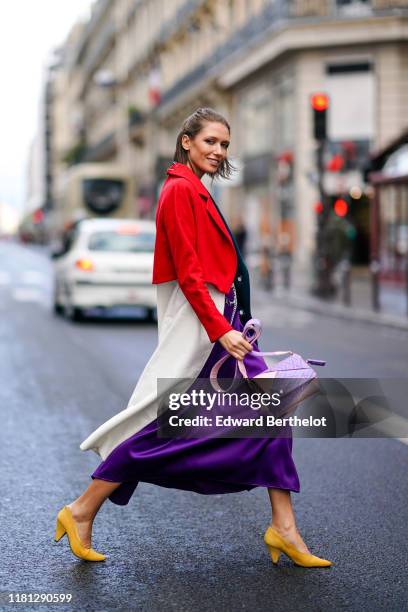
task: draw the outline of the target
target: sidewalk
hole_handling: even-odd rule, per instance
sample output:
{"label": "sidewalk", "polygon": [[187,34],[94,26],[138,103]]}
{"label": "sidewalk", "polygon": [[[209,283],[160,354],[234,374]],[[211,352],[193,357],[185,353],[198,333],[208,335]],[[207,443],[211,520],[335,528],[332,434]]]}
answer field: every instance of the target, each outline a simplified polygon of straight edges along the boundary
{"label": "sidewalk", "polygon": [[[259,276],[258,270],[247,260],[250,269],[251,285],[251,301],[255,304],[273,302],[343,319],[359,321],[381,325],[403,330],[408,330],[407,299],[404,288],[389,287],[380,289],[380,296],[381,312],[376,312],[372,309],[371,296],[371,280],[369,270],[365,267],[353,267],[351,277],[351,306],[342,305],[340,290],[335,299],[325,300],[311,295],[310,290],[312,279],[311,275],[294,269],[291,275],[291,289],[284,289],[282,276],[279,266],[277,266],[275,288],[269,291],[263,288]],[[41,245],[28,245],[33,251],[48,256],[49,247]]]}
{"label": "sidewalk", "polygon": [[301,273],[296,270],[292,270],[291,286],[288,290],[284,288],[282,278],[278,268],[276,274],[275,287],[269,291],[262,287],[257,270],[251,272],[251,290],[254,303],[268,300],[326,315],[349,320],[354,320],[408,330],[407,299],[404,287],[380,287],[380,312],[374,311],[372,307],[371,288],[371,278],[367,268],[353,268],[351,275],[351,305],[343,304],[340,289],[336,298],[326,299],[313,296],[310,292],[312,281],[310,274]]}

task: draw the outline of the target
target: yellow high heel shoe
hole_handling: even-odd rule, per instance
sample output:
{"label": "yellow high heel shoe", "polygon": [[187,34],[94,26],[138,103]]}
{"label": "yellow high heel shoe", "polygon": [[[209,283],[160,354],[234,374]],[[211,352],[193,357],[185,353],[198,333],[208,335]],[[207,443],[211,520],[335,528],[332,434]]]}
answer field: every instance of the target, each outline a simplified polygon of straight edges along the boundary
{"label": "yellow high heel shoe", "polygon": [[77,528],[70,509],[66,505],[58,514],[57,519],[55,537],[55,541],[57,542],[66,534],[67,534],[70,546],[73,554],[82,559],[89,561],[102,561],[106,559],[106,556],[97,552],[93,549],[84,547],[80,540]]}
{"label": "yellow high heel shoe", "polygon": [[291,543],[283,538],[276,530],[269,526],[266,531],[264,537],[265,543],[269,550],[271,558],[274,564],[277,564],[281,553],[282,552],[288,556],[295,564],[304,567],[328,567],[334,564],[330,560],[323,559],[311,554],[301,552],[294,547]]}

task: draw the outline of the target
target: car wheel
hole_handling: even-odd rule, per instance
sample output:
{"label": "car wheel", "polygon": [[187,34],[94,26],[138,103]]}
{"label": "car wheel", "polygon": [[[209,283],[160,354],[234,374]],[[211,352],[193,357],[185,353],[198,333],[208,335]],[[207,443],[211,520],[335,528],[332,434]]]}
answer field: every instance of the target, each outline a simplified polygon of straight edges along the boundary
{"label": "car wheel", "polygon": [[59,303],[55,301],[54,300],[53,309],[53,310],[56,315],[60,315],[63,313],[64,309],[64,307]]}
{"label": "car wheel", "polygon": [[70,303],[67,303],[64,307],[64,313],[67,318],[72,321],[79,322],[77,321],[82,321],[84,318],[84,312],[81,308],[74,306]]}
{"label": "car wheel", "polygon": [[64,312],[64,308],[62,304],[59,301],[58,295],[59,293],[57,284],[55,284],[53,300],[53,310],[56,315],[60,315]]}
{"label": "car wheel", "polygon": [[64,312],[64,308],[62,304],[58,301],[58,295],[57,291],[55,291],[53,301],[53,308],[54,314],[59,315],[63,313]]}
{"label": "car wheel", "polygon": [[157,320],[157,313],[156,308],[149,308],[147,309],[146,318],[148,322],[156,322]]}
{"label": "car wheel", "polygon": [[83,321],[85,317],[84,316],[84,312],[81,308],[75,307],[73,307],[72,312],[71,320],[76,321]]}

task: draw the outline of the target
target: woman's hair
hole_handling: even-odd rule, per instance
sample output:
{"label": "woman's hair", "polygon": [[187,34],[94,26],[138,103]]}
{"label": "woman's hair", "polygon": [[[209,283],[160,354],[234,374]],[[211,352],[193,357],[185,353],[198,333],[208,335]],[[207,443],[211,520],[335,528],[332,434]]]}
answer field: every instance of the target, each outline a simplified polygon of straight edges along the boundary
{"label": "woman's hair", "polygon": [[[205,122],[215,122],[223,124],[230,133],[230,126],[226,119],[220,114],[210,108],[199,108],[187,118],[183,123],[181,130],[177,136],[176,147],[174,155],[174,161],[187,165],[188,158],[188,152],[182,147],[182,139],[183,135],[187,135],[193,140],[203,128]],[[215,173],[209,174],[213,178],[220,177],[228,179],[236,169],[226,157],[219,165]]]}

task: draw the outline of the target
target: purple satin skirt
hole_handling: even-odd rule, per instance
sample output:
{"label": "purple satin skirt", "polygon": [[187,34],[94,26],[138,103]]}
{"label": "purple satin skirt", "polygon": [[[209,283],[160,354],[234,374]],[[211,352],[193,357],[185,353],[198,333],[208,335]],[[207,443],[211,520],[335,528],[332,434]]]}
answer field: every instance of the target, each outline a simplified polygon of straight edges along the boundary
{"label": "purple satin skirt", "polygon": [[[139,481],[151,483],[164,487],[186,490],[204,494],[233,493],[262,486],[299,492],[300,488],[298,476],[292,456],[292,437],[262,438],[218,438],[170,439],[157,436],[158,423],[156,419],[117,446],[92,474],[90,478],[123,483],[108,497],[114,504],[127,505]],[[208,377],[212,367],[226,352],[217,340],[198,378]],[[244,360],[249,378],[267,369],[266,362],[261,358],[248,353]],[[230,321],[234,310],[234,292],[232,287],[226,298],[224,312],[225,317]],[[235,366],[234,360],[229,358],[222,368],[222,378],[233,377]],[[241,332],[243,327],[237,309],[231,325]]]}

